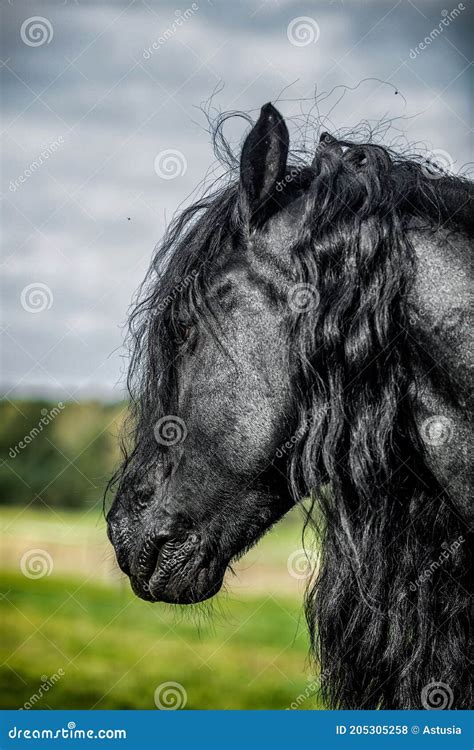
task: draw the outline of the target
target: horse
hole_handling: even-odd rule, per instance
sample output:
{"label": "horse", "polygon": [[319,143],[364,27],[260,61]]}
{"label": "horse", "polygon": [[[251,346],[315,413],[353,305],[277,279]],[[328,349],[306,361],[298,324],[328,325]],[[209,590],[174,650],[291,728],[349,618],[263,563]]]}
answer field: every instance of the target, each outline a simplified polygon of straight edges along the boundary
{"label": "horse", "polygon": [[288,126],[278,110],[269,102],[246,135],[236,167],[225,180],[176,216],[158,247],[130,319],[131,360],[128,376],[131,423],[106,525],[119,565],[142,600],[185,605],[204,601],[219,592],[227,569],[295,505],[311,498],[306,517],[320,540],[320,561],[304,598],[312,658],[320,665],[321,695],[329,709],[418,709],[425,705],[427,689],[444,689],[452,708],[467,709],[473,696],[468,666],[470,474],[469,385],[472,349],[469,338],[469,254],[473,233],[473,184],[466,178],[453,176],[421,158],[400,155],[383,145],[319,133],[310,160],[291,152]]}

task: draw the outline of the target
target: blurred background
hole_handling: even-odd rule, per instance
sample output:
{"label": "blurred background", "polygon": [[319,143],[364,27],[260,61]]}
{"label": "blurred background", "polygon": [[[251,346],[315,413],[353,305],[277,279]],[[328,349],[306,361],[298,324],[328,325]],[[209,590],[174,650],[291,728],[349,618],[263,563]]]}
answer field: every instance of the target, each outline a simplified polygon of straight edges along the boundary
{"label": "blurred background", "polygon": [[[178,684],[178,708],[322,708],[317,697],[318,678],[307,663],[307,634],[301,604],[308,570],[301,549],[302,516],[295,510],[241,561],[210,609],[188,612],[136,600],[117,568],[105,534],[102,506],[104,487],[118,460],[118,433],[127,408],[124,381],[127,363],[122,330],[133,295],[144,276],[153,250],[173,214],[194,198],[204,177],[218,174],[207,121],[222,111],[244,111],[256,118],[261,105],[271,99],[288,119],[294,141],[311,148],[319,132],[303,126],[308,112],[329,132],[373,132],[373,137],[402,150],[417,150],[447,170],[469,174],[472,148],[470,108],[472,13],[468,3],[360,1],[297,2],[293,0],[202,0],[177,7],[166,0],[62,0],[46,2],[11,0],[2,4],[1,34],[2,152],[2,358],[0,442],[0,518],[2,527],[0,704],[9,708],[162,708],[163,692]],[[228,135],[237,150],[247,124],[241,119],[229,124]]]}

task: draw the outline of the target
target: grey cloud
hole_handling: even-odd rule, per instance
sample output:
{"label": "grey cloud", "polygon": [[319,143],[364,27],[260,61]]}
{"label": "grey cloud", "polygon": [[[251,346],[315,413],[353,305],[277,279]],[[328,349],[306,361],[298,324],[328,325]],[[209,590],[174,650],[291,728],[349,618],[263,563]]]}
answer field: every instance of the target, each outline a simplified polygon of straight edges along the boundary
{"label": "grey cloud", "polygon": [[[352,128],[362,120],[398,117],[387,137],[395,143],[411,142],[448,151],[457,169],[470,160],[468,41],[473,14],[467,10],[413,60],[409,53],[440,21],[442,9],[455,7],[441,3],[337,2],[197,2],[199,9],[146,59],[142,53],[174,23],[177,8],[171,2],[36,2],[22,1],[4,5],[1,54],[8,63],[0,71],[4,94],[5,130],[2,141],[4,256],[3,306],[6,317],[4,391],[18,381],[20,391],[43,389],[79,393],[112,391],[120,396],[122,324],[134,292],[144,275],[153,249],[175,209],[184,203],[215,160],[199,107],[208,100],[220,80],[226,85],[211,103],[218,109],[243,109],[256,115],[263,102],[277,99],[296,136],[301,100],[327,91],[328,96],[319,106],[326,128]],[[21,23],[31,15],[47,17],[55,30],[50,44],[29,48],[20,38]],[[168,148],[180,150],[187,161],[186,174],[166,182],[154,172],[155,155]],[[298,48],[287,39],[288,24],[299,15],[315,19],[321,32],[317,43]],[[25,311],[20,302],[23,288],[37,282],[48,285],[55,299],[51,308],[37,314]],[[65,142],[14,191],[9,185],[25,173],[45,148],[60,136]],[[227,129],[237,144],[246,127],[242,120]]]}

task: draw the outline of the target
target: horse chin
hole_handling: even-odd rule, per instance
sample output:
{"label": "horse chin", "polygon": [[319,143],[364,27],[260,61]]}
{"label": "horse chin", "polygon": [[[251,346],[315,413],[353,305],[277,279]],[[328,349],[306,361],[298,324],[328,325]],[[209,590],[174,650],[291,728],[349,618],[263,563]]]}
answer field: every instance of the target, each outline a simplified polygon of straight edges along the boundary
{"label": "horse chin", "polygon": [[153,601],[184,605],[195,604],[202,602],[212,597],[219,592],[223,584],[224,574],[218,575],[217,578],[213,578],[208,569],[202,569],[192,578],[185,577],[180,574],[176,575],[171,575],[163,584],[159,573],[155,575],[150,579],[149,586],[149,591]]}

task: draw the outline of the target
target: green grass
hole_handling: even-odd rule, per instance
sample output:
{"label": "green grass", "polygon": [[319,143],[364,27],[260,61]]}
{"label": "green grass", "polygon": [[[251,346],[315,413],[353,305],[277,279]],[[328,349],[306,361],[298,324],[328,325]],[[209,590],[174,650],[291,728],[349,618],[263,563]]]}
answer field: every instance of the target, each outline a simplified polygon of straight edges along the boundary
{"label": "green grass", "polygon": [[[161,683],[171,681],[182,684],[187,694],[187,708],[213,709],[228,708],[286,708],[296,701],[305,709],[318,707],[307,665],[307,629],[302,613],[303,583],[288,573],[288,556],[301,548],[301,516],[291,513],[235,566],[236,576],[228,575],[227,588],[209,607],[196,610],[141,602],[131,594],[128,582],[116,568],[113,552],[107,540],[102,509],[102,491],[119,459],[117,438],[127,404],[69,403],[63,405],[41,401],[0,401],[0,494],[9,507],[0,507],[1,546],[0,651],[0,707],[19,708],[40,692],[43,680],[63,670],[65,675],[33,705],[37,708],[155,708],[154,692]],[[33,550],[39,550],[53,563],[50,575],[34,580],[21,573],[21,561]],[[42,419],[54,409],[54,418]]]}
{"label": "green grass", "polygon": [[82,583],[72,579],[48,578],[31,580],[17,573],[4,573],[0,580],[5,595],[0,608],[2,625],[1,656],[5,662],[0,675],[1,704],[5,708],[19,708],[39,689],[43,675],[50,676],[62,668],[64,675],[34,707],[39,708],[154,708],[154,691],[162,682],[173,681],[182,684],[187,694],[187,708],[246,709],[285,708],[307,691],[310,697],[301,707],[316,707],[312,691],[308,692],[306,671],[307,635],[297,602],[277,597],[251,597],[238,601],[229,597],[220,602],[211,620],[202,611],[185,614],[164,606],[137,601],[128,590]]}
{"label": "green grass", "polygon": [[[285,709],[295,702],[303,709],[320,708],[313,688],[307,685],[311,675],[307,665],[308,635],[302,611],[301,591],[285,569],[289,552],[300,546],[300,522],[294,517],[276,527],[241,563],[240,578],[249,583],[238,589],[231,578],[226,591],[204,608],[179,608],[143,602],[134,597],[126,580],[112,577],[102,582],[95,561],[109,554],[99,514],[62,512],[56,514],[8,508],[0,514],[5,536],[4,572],[0,576],[1,589],[4,595],[0,601],[1,644],[0,701],[3,708],[19,708],[37,694],[44,678],[63,670],[64,674],[35,704],[35,708],[106,708],[153,709],[155,688],[167,681],[179,682],[187,692],[187,709]],[[34,548],[48,550],[55,563],[50,575],[34,580],[22,575],[18,561],[25,550]],[[258,570],[263,577],[259,585],[252,587]]]}

